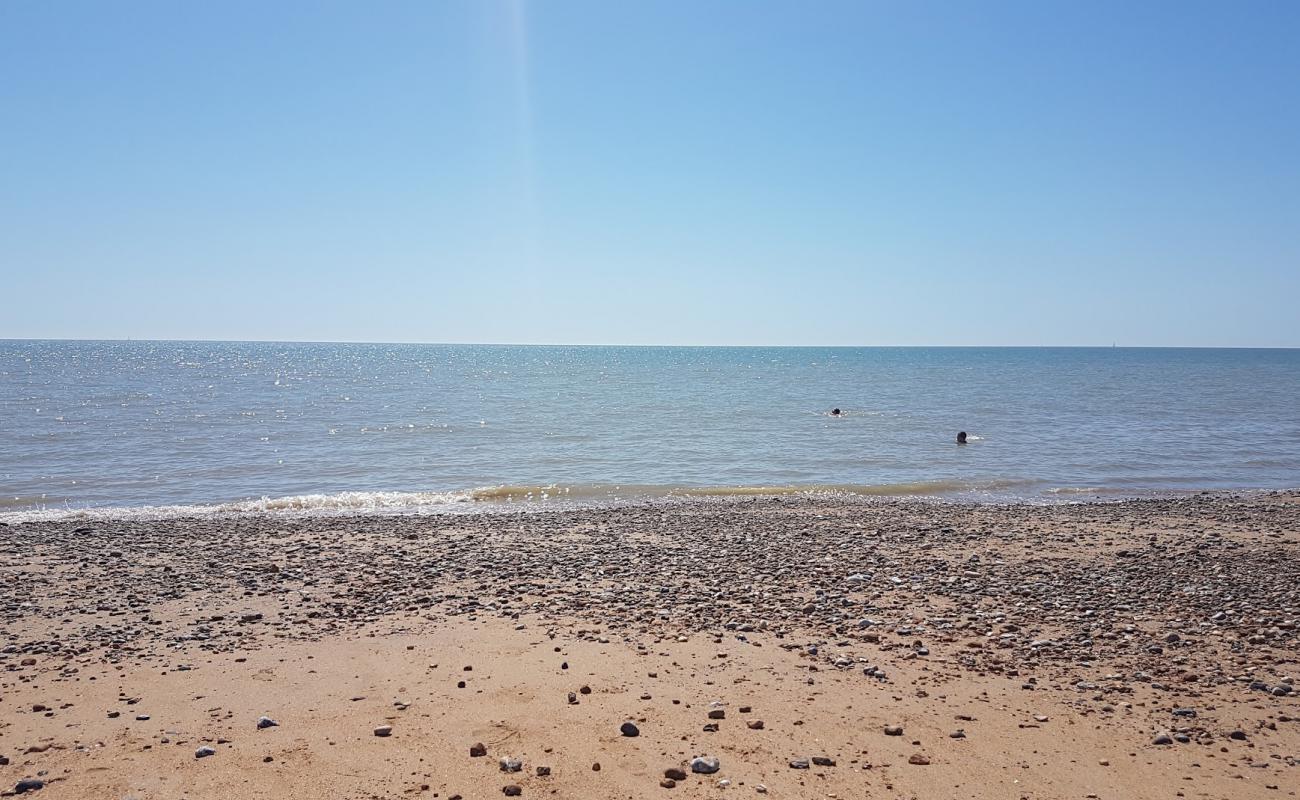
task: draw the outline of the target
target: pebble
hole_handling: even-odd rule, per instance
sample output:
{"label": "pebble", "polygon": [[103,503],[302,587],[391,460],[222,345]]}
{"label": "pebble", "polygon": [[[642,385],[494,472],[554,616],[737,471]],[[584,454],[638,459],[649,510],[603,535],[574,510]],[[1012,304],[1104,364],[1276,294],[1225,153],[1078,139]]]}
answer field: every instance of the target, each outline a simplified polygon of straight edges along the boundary
{"label": "pebble", "polygon": [[720,768],[720,762],[718,758],[714,757],[696,757],[691,760],[690,764],[692,772],[703,774],[709,774],[716,773]]}
{"label": "pebble", "polygon": [[390,737],[393,731],[393,727],[389,725],[383,725],[375,728],[373,732],[376,737]]}
{"label": "pebble", "polygon": [[194,756],[197,759],[208,757],[216,754],[216,750],[209,746],[201,746],[195,750]]}
{"label": "pebble", "polygon": [[499,767],[502,772],[517,772],[522,770],[522,762],[517,759],[509,757],[503,757],[499,759]]}
{"label": "pebble", "polygon": [[487,755],[487,748],[482,742],[476,743],[469,748],[469,755],[472,757],[481,757]]}
{"label": "pebble", "polygon": [[280,724],[271,718],[266,716],[261,716],[257,721],[256,727],[259,729],[264,729],[277,726]]}
{"label": "pebble", "polygon": [[[43,623],[71,619],[58,634],[39,632],[6,641],[7,653],[41,653],[41,669],[56,672],[103,648],[113,660],[174,643],[213,654],[256,650],[264,642],[318,637],[410,611],[413,597],[432,615],[498,615],[517,623],[521,613],[596,619],[614,641],[668,619],[646,603],[647,592],[665,590],[672,598],[658,603],[681,620],[683,630],[653,632],[665,644],[712,639],[728,619],[728,630],[758,629],[767,646],[794,645],[810,668],[883,661],[888,666],[933,644],[946,668],[974,675],[998,674],[1034,691],[1087,691],[1076,699],[1084,721],[1106,699],[1134,722],[1121,733],[1138,745],[1146,732],[1187,725],[1154,741],[1256,740],[1264,753],[1275,735],[1255,722],[1276,719],[1294,683],[1278,673],[1300,643],[1293,542],[1267,539],[1299,528],[1300,511],[1290,500],[1189,498],[1087,506],[1084,510],[1020,507],[991,509],[950,535],[938,533],[954,512],[885,503],[852,507],[850,524],[871,540],[842,535],[846,517],[816,523],[802,509],[843,511],[843,506],[809,498],[752,501],[745,506],[572,511],[561,517],[513,518],[507,533],[498,520],[467,518],[461,525],[471,546],[443,547],[435,536],[406,539],[430,528],[427,520],[356,518],[354,536],[322,536],[320,520],[285,520],[273,526],[178,522],[99,526],[74,536],[66,522],[6,526],[5,543],[15,553],[40,551],[72,568],[37,594],[21,586],[0,586],[0,601]],[[267,613],[258,625],[238,624],[249,615],[208,614],[192,621],[140,620],[140,612],[178,601],[191,604],[235,582]],[[1256,709],[1230,719],[1245,730],[1196,727],[1235,693]],[[596,560],[614,567],[624,588],[593,595],[588,577]],[[1075,540],[1086,558],[1001,558]],[[580,540],[563,549],[528,545],[569,526],[589,524]],[[67,601],[93,588],[82,576],[94,574],[97,614],[67,614]],[[889,683],[875,667],[834,674],[836,682]],[[445,595],[449,575],[473,576],[477,595]],[[128,539],[133,558],[105,563],[104,553]],[[146,578],[159,562],[174,570],[165,582]],[[1066,727],[1079,719],[1045,700]],[[350,585],[330,576],[355,570],[363,578]],[[1107,540],[1124,549],[1086,550]],[[1161,529],[1160,535],[1122,535],[1134,530]],[[884,732],[902,737],[901,724]]]}
{"label": "pebble", "polygon": [[631,721],[625,721],[620,727],[621,734],[625,737],[638,737],[640,732],[637,726]]}

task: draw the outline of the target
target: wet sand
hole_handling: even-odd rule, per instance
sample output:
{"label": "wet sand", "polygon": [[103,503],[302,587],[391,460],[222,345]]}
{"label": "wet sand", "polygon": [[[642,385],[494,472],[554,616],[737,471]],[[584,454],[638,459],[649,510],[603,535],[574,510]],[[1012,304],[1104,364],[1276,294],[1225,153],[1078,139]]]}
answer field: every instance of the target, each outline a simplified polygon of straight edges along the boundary
{"label": "wet sand", "polygon": [[1295,797],[1300,776],[1300,493],[1265,493],[1041,507],[796,497],[662,503],[622,508],[451,516],[199,519],[11,524],[0,529],[0,788],[43,798],[452,798],[533,797],[1048,798]]}

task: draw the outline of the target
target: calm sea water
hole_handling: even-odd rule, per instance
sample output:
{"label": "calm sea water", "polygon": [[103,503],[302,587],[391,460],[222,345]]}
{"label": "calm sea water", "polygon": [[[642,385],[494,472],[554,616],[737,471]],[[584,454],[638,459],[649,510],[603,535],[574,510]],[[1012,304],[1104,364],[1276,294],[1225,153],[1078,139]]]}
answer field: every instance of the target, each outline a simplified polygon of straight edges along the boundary
{"label": "calm sea water", "polygon": [[[746,492],[761,488],[1031,499],[1229,488],[1292,488],[1300,485],[1300,350],[877,348],[684,348],[233,343],[0,341],[0,512],[207,504],[228,510],[410,508],[468,501],[591,501],[671,494]],[[964,448],[953,443],[959,429],[972,436]]]}

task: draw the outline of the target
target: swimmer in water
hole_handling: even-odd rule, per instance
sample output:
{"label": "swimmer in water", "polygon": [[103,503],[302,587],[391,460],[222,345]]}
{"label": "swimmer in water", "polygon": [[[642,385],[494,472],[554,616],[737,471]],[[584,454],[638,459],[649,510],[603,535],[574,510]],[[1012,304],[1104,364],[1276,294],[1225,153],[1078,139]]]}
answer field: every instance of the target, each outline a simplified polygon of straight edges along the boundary
{"label": "swimmer in water", "polygon": [[967,444],[967,433],[963,431],[957,434],[956,440],[957,444],[962,445]]}
{"label": "swimmer in water", "polygon": [[842,416],[842,412],[839,408],[835,408],[831,410],[830,415],[838,417],[838,416]]}

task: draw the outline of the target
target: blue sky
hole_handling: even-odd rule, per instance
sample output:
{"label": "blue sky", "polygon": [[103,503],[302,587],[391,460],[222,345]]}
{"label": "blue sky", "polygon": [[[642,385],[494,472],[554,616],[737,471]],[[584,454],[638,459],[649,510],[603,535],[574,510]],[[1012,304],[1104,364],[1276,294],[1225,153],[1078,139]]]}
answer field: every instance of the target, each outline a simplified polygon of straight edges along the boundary
{"label": "blue sky", "polygon": [[6,297],[0,337],[745,344],[1161,345],[1300,346],[1300,3],[1146,2],[486,2],[66,2],[10,0],[0,4],[0,270]]}

